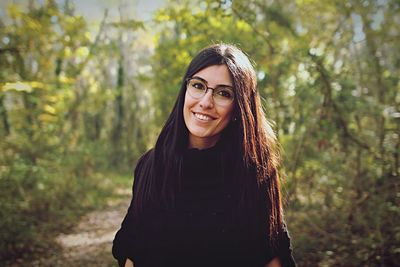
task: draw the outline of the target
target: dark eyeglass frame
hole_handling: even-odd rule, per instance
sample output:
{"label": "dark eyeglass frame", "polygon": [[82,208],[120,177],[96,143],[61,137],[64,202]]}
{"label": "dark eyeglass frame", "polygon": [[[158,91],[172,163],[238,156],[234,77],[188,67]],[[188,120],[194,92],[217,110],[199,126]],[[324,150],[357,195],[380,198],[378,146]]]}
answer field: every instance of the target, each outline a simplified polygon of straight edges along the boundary
{"label": "dark eyeglass frame", "polygon": [[[235,100],[235,95],[233,87],[228,85],[218,85],[217,87],[213,88],[208,86],[208,82],[200,77],[195,76],[193,77],[189,77],[185,79],[187,90],[188,90],[190,95],[195,98],[198,99],[199,99],[204,96],[207,92],[208,90],[212,90],[213,92],[213,98],[215,103],[222,106],[228,105],[233,102],[234,98]],[[221,104],[221,102],[217,100],[216,102],[215,97],[215,90],[219,88],[220,87],[221,87],[229,89],[232,93],[232,98],[229,99],[225,104]],[[198,97],[191,94],[190,94],[189,85],[191,80],[197,80],[200,82],[202,82],[205,86],[203,95]]]}

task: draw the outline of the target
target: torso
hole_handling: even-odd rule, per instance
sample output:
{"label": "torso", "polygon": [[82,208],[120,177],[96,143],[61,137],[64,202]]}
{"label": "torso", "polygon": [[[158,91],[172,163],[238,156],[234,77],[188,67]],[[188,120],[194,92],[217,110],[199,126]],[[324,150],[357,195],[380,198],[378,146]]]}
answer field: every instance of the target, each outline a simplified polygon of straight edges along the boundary
{"label": "torso", "polygon": [[[218,153],[212,148],[205,151],[190,150],[184,155],[183,177],[181,189],[177,196],[174,210],[168,210],[158,208],[148,209],[141,219],[138,242],[140,242],[142,259],[137,259],[138,266],[260,266],[260,262],[265,262],[265,240],[256,228],[261,225],[256,224],[256,215],[243,218],[239,217],[237,212],[238,198],[235,188],[229,180],[234,174],[231,169],[221,167],[221,161]],[[144,262],[140,265],[140,261]]]}

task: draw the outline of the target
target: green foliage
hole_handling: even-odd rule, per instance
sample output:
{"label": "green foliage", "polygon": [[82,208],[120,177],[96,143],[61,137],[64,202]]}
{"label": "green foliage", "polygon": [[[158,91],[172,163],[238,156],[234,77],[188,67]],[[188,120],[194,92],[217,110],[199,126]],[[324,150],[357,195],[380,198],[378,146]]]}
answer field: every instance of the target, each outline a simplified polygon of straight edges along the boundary
{"label": "green foliage", "polygon": [[[170,1],[156,13],[152,25],[128,18],[110,22],[106,12],[94,37],[83,17],[74,15],[72,9],[59,7],[54,0],[24,9],[12,4],[8,9],[9,22],[0,22],[0,191],[1,258],[14,258],[43,246],[50,232],[65,226],[87,208],[103,201],[111,182],[97,173],[131,172],[135,161],[153,142],[174,104],[188,62],[201,48],[212,43],[225,42],[238,45],[253,59],[257,72],[259,90],[262,96],[268,118],[274,121],[284,152],[283,174],[286,209],[286,221],[290,229],[299,266],[393,266],[400,261],[400,207],[399,156],[400,148],[399,125],[400,90],[398,21],[399,5],[397,1],[317,1],[313,0],[265,1],[180,0]],[[115,185],[125,184],[127,180],[116,178]],[[158,30],[156,34],[147,32],[153,28]]]}
{"label": "green foliage", "polygon": [[[117,84],[109,83],[111,76],[104,75],[108,67],[103,61],[114,61],[105,57],[94,60],[92,56],[94,51],[122,58],[120,49],[113,47],[119,39],[99,42],[100,37],[93,41],[85,19],[79,16],[75,16],[68,10],[63,10],[53,1],[46,1],[45,4],[23,9],[15,5],[9,5],[8,12],[11,23],[5,24],[0,30],[0,130],[0,226],[2,230],[0,234],[0,261],[17,259],[32,252],[44,251],[54,237],[54,233],[61,231],[68,227],[84,212],[96,206],[100,207],[111,194],[113,189],[108,178],[98,174],[100,171],[124,173],[133,169],[133,162],[146,148],[144,137],[139,141],[133,137],[141,135],[144,127],[136,127],[136,134],[131,136],[132,130],[130,125],[124,124],[119,128],[112,122],[133,119],[138,109],[130,103],[136,95],[125,97],[124,101],[120,101],[121,97],[131,86],[127,77],[120,70]],[[129,21],[120,23],[111,23],[107,26],[112,30],[121,26],[121,31],[134,30],[142,27],[140,22]],[[117,104],[124,110],[123,114],[114,113],[114,108]],[[120,69],[124,67],[122,61]],[[111,133],[117,133],[116,137]]]}

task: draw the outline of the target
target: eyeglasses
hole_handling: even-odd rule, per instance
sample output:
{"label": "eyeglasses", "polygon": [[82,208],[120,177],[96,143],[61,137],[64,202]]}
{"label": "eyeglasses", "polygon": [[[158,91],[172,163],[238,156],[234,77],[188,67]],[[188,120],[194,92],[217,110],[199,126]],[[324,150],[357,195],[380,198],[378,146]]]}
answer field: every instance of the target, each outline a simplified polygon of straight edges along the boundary
{"label": "eyeglasses", "polygon": [[187,90],[190,95],[191,96],[196,99],[200,99],[207,93],[208,89],[213,90],[213,95],[214,103],[221,106],[226,106],[230,104],[234,99],[234,92],[232,87],[227,85],[219,85],[214,88],[208,87],[206,81],[196,77],[186,79],[187,86]]}

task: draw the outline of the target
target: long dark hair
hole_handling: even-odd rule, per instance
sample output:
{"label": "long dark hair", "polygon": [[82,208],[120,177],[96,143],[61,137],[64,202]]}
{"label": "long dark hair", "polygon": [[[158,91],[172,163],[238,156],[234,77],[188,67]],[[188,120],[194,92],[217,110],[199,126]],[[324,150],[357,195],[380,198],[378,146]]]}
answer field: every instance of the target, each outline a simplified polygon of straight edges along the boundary
{"label": "long dark hair", "polygon": [[188,130],[183,119],[183,111],[186,89],[186,79],[192,76],[206,67],[225,64],[231,74],[235,91],[235,99],[233,113],[234,121],[225,129],[221,138],[231,143],[227,146],[235,150],[233,156],[240,174],[238,175],[242,206],[252,205],[252,200],[256,193],[257,187],[264,186],[266,195],[269,217],[265,218],[269,226],[270,239],[274,240],[282,229],[282,217],[280,188],[277,168],[279,163],[279,150],[275,135],[265,116],[261,103],[259,94],[256,88],[257,81],[254,69],[248,58],[241,50],[234,46],[225,44],[215,44],[205,48],[196,55],[191,62],[183,78],[180,91],[172,111],[160,133],[154,148],[139,160],[140,169],[136,175],[140,176],[134,190],[134,213],[139,214],[148,203],[154,203],[169,208],[173,207],[176,190],[179,188],[182,166],[183,153],[188,147]]}

